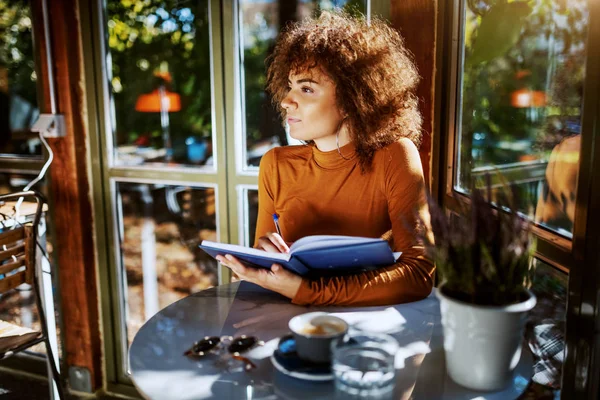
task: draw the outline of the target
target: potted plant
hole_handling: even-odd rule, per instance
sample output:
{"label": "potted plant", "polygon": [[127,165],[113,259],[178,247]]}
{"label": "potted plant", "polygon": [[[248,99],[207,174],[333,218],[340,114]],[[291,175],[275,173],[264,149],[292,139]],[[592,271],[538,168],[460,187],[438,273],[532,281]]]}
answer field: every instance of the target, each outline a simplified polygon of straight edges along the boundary
{"label": "potted plant", "polygon": [[506,186],[498,193],[495,206],[491,201],[491,188],[488,177],[486,200],[482,190],[473,188],[470,198],[470,205],[463,205],[461,215],[447,214],[431,200],[429,204],[434,241],[425,239],[425,245],[429,255],[435,261],[441,282],[436,292],[440,302],[447,370],[451,378],[460,385],[477,390],[499,390],[508,384],[520,359],[526,315],[535,305],[537,299],[529,289],[533,276],[531,256],[534,248],[528,220],[516,211],[517,197],[516,190],[507,191]]}

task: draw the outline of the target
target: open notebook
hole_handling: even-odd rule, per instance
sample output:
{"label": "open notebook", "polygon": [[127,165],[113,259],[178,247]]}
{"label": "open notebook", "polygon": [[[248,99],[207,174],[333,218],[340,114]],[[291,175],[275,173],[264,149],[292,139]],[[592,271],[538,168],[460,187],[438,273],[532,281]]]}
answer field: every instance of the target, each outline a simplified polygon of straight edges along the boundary
{"label": "open notebook", "polygon": [[257,249],[236,245],[213,242],[204,240],[199,247],[213,257],[220,255],[231,254],[247,265],[258,267],[270,268],[273,263],[281,264],[285,268],[300,275],[333,275],[356,272],[395,264],[401,253],[393,253],[386,240],[378,238],[326,235],[315,235],[305,237],[295,242],[290,248],[290,253],[272,253]]}
{"label": "open notebook", "polygon": [[15,348],[41,335],[41,332],[9,323],[0,319],[0,354]]}

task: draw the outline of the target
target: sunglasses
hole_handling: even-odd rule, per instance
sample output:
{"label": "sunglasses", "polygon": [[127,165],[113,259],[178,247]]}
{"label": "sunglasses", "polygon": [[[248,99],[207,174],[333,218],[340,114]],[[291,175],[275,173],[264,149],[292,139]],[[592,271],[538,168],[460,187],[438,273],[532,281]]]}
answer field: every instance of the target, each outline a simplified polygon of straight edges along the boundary
{"label": "sunglasses", "polygon": [[193,344],[191,348],[187,350],[183,355],[194,358],[201,358],[211,354],[217,354],[221,353],[223,349],[226,349],[233,359],[244,362],[246,369],[252,369],[257,367],[250,359],[239,355],[257,346],[265,345],[263,341],[259,341],[256,337],[252,336],[241,335],[241,336],[234,338],[231,336],[225,336],[221,337],[215,336],[207,336]]}

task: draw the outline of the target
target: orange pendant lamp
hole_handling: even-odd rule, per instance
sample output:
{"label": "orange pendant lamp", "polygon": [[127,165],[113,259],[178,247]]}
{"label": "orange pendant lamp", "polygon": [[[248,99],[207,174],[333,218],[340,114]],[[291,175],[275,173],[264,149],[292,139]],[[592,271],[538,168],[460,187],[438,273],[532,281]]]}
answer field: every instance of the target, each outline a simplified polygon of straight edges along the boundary
{"label": "orange pendant lamp", "polygon": [[[176,112],[181,110],[181,102],[180,95],[176,93],[168,91],[163,83],[158,88],[151,92],[146,94],[141,94],[136,101],[135,110],[139,112],[156,113],[160,113],[161,125],[164,147],[166,152],[165,157],[165,161],[170,162],[173,158],[173,151],[170,132],[169,131],[169,112]],[[154,74],[165,82],[171,82],[171,75],[167,72],[158,72]]]}
{"label": "orange pendant lamp", "polygon": [[135,110],[139,112],[146,112],[150,113],[155,112],[161,112],[163,105],[165,112],[176,112],[181,110],[181,102],[179,94],[164,89],[164,94],[161,95],[161,89],[157,89],[149,93],[140,95],[137,99],[135,107]]}

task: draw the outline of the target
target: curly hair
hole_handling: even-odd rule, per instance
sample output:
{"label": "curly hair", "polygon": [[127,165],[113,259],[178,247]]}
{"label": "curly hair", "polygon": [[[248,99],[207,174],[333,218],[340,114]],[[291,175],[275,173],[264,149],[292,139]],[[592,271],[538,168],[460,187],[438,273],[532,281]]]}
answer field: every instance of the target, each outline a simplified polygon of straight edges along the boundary
{"label": "curly hair", "polygon": [[267,60],[267,82],[266,89],[272,97],[273,105],[280,110],[281,116],[285,121],[285,111],[280,104],[287,94],[289,74],[301,72],[318,67],[334,82],[336,90],[336,103],[341,112],[346,115],[350,137],[354,142],[361,166],[364,170],[369,168],[375,151],[406,136],[419,147],[421,135],[421,118],[418,108],[418,101],[413,92],[419,80],[418,72],[400,34],[381,20],[375,18],[369,23],[363,18],[353,17],[344,12],[323,12],[318,19],[309,19],[289,25],[282,31],[270,56]]}

